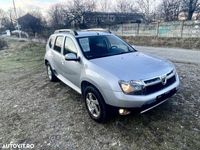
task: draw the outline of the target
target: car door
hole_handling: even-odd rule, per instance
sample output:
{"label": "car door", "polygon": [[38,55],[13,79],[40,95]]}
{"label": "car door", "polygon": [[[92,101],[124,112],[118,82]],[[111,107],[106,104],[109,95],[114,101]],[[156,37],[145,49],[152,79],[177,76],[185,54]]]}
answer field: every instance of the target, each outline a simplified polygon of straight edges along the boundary
{"label": "car door", "polygon": [[79,87],[80,81],[81,68],[81,64],[80,61],[69,61],[65,60],[65,57],[64,56],[69,53],[75,53],[78,57],[79,55],[78,50],[78,46],[75,39],[73,39],[70,37],[66,36],[64,42],[63,50],[62,61],[62,75],[71,82],[78,87]]}
{"label": "car door", "polygon": [[59,36],[56,37],[55,42],[54,44],[52,53],[53,57],[52,62],[53,60],[53,66],[56,72],[56,73],[61,74],[62,60],[62,49],[64,40],[64,36],[59,35]]}

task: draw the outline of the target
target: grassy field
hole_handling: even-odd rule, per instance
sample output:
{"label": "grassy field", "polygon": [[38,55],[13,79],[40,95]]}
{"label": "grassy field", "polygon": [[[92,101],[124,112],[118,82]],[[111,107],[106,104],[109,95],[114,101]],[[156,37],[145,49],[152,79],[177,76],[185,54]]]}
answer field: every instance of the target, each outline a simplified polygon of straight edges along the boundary
{"label": "grassy field", "polygon": [[162,47],[173,47],[191,49],[200,49],[200,38],[169,38],[161,37],[157,38],[155,37],[151,37],[145,36],[147,37],[135,36],[137,37],[129,36],[123,36],[122,38],[126,40],[128,42],[135,45],[145,46]]}
{"label": "grassy field", "polygon": [[9,51],[3,50],[5,51],[1,51],[1,55],[0,64],[1,64],[0,69],[1,72],[7,72],[20,69],[27,69],[37,67],[37,66],[42,64],[43,59],[44,55],[44,51],[41,51],[42,49],[44,50],[44,45],[35,43],[20,41],[22,42],[16,42],[18,41],[11,40],[10,42],[9,40],[10,46]]}
{"label": "grassy field", "polygon": [[198,150],[200,146],[200,86],[200,65],[196,64],[180,63],[175,63],[180,76],[181,82],[180,91],[167,102],[152,110],[142,115],[138,114],[133,114],[125,117],[121,116],[117,116],[106,124],[100,124],[96,123],[90,119],[87,113],[81,96],[67,86],[60,82],[53,83],[48,80],[43,60],[45,49],[45,45],[28,42],[8,41],[9,48],[0,51],[0,129],[0,150],[2,144],[16,143],[19,144],[34,144],[36,150],[54,150],[79,149],[96,150],[101,149],[142,150],[175,150],[179,149],[188,150]]}

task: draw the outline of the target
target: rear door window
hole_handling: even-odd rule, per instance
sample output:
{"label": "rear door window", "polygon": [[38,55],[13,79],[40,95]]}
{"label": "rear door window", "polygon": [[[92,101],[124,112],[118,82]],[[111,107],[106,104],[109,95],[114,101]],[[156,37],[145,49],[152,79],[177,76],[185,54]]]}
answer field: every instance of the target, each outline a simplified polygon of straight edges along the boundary
{"label": "rear door window", "polygon": [[58,52],[61,53],[63,42],[63,36],[58,36],[56,39],[54,46],[54,48],[53,49]]}
{"label": "rear door window", "polygon": [[50,48],[53,48],[53,44],[55,40],[55,37],[53,36],[51,37],[50,38],[48,44]]}

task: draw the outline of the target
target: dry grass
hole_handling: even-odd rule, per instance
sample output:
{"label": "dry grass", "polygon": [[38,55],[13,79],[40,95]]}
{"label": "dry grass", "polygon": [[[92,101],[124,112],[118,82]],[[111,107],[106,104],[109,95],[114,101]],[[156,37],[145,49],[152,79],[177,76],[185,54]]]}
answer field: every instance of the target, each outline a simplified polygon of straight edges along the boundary
{"label": "dry grass", "polygon": [[6,41],[2,39],[0,39],[0,50],[1,50],[6,47],[8,46]]}
{"label": "dry grass", "polygon": [[160,38],[152,37],[140,37],[126,36],[121,37],[126,40],[128,42],[135,45],[147,46],[164,47],[176,47],[190,49],[200,49],[200,38],[170,38],[158,37]]}

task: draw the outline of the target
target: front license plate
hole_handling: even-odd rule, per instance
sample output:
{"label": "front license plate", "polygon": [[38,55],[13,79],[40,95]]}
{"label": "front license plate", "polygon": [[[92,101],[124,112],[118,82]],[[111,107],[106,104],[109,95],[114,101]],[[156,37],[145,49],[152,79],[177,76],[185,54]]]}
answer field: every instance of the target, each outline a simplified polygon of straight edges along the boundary
{"label": "front license plate", "polygon": [[161,95],[157,96],[157,100],[160,101],[161,100],[165,100],[165,99],[170,97],[176,93],[176,89],[174,89],[172,90],[167,92]]}

